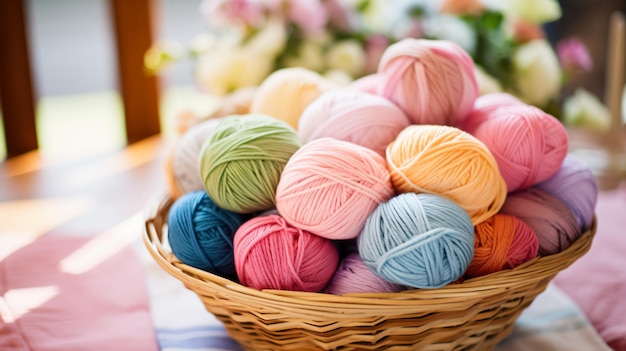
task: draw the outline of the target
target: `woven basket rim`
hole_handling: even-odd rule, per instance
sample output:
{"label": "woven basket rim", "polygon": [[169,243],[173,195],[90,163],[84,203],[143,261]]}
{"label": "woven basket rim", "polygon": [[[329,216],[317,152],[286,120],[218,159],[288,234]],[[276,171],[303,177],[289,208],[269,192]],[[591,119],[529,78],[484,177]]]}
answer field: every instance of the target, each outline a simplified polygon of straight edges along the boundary
{"label": "woven basket rim", "polygon": [[451,284],[435,289],[413,289],[392,293],[355,293],[340,295],[333,294],[280,290],[259,290],[245,286],[230,280],[187,265],[181,262],[163,245],[161,233],[157,228],[166,225],[166,214],[175,199],[166,194],[151,202],[146,209],[143,237],[144,244],[155,261],[170,274],[181,281],[190,289],[195,291],[207,289],[216,294],[228,294],[231,299],[245,299],[247,303],[255,303],[272,306],[288,304],[314,309],[318,306],[327,309],[334,306],[357,305],[359,309],[378,308],[384,305],[386,309],[395,307],[402,308],[408,305],[415,307],[422,305],[426,308],[431,308],[439,303],[446,305],[467,302],[474,299],[499,294],[519,286],[527,285],[530,280],[539,281],[551,277],[571,264],[588,251],[597,228],[597,222],[595,216],[591,227],[569,247],[561,252],[552,255],[535,258],[515,268],[501,271],[484,276],[470,279],[458,284]]}

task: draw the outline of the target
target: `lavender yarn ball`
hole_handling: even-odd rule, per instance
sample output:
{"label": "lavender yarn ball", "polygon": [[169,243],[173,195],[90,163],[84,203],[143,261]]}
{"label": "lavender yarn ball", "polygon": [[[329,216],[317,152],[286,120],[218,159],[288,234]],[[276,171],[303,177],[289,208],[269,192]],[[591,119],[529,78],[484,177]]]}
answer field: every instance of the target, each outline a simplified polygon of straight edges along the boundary
{"label": "lavender yarn ball", "polygon": [[539,245],[539,256],[545,256],[558,253],[566,249],[582,235],[582,231],[578,225],[573,213],[565,203],[544,191],[535,187],[531,187],[521,191],[509,194],[503,206],[500,211],[500,213],[514,216],[522,220],[535,231]]}
{"label": "lavender yarn ball", "polygon": [[595,178],[591,171],[584,163],[569,154],[565,159],[560,169],[550,178],[536,185],[536,187],[554,196],[566,204],[574,214],[579,227],[583,231],[587,230],[591,226],[598,197],[598,186]]}
{"label": "lavender yarn ball", "polygon": [[335,273],[325,290],[328,293],[339,295],[350,293],[369,293],[392,292],[398,292],[404,290],[403,286],[389,282],[378,276],[368,269],[362,260],[358,252],[352,252],[342,259]]}

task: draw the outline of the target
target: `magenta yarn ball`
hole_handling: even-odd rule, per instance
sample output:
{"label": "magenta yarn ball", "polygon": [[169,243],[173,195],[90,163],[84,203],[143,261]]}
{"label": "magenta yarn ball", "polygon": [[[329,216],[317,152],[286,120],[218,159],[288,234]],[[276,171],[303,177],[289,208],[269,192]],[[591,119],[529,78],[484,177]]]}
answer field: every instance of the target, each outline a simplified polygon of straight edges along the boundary
{"label": "magenta yarn ball", "polygon": [[369,148],[384,157],[387,145],[396,138],[399,133],[410,124],[409,120],[402,110],[390,101],[382,97],[357,91],[343,90],[338,90],[325,93],[307,107],[301,116],[298,127],[298,133],[303,143],[325,137],[346,141]]}
{"label": "magenta yarn ball", "polygon": [[460,123],[459,128],[471,134],[475,132],[476,128],[486,120],[490,118],[495,111],[501,108],[513,105],[527,105],[511,94],[505,93],[489,93],[481,96],[477,98],[471,110],[464,120]]}
{"label": "magenta yarn ball", "polygon": [[337,269],[333,277],[325,290],[326,292],[337,295],[341,295],[351,293],[370,293],[393,292],[398,292],[404,290],[404,286],[392,283],[385,280],[369,270],[362,260],[358,252],[354,252],[349,254],[341,260]]}
{"label": "magenta yarn ball", "polygon": [[485,144],[496,160],[501,174],[507,185],[508,192],[524,189],[543,181],[549,178],[559,170],[568,151],[568,134],[562,123],[554,117],[533,106],[527,105],[512,105],[493,111],[489,119],[480,124],[473,135]]}
{"label": "magenta yarn ball", "polygon": [[281,176],[276,193],[276,207],[281,216],[291,225],[329,239],[351,239],[357,237],[370,213],[381,203],[391,198],[394,193],[385,159],[374,151],[349,142],[328,138],[320,138],[303,145],[288,161]]}
{"label": "magenta yarn ball", "polygon": [[237,275],[241,284],[258,290],[269,289],[316,292],[320,292],[328,283],[334,274],[339,261],[338,250],[332,241],[318,236],[290,225],[278,215],[270,214],[253,218],[244,223],[236,232],[234,238],[234,258]]}
{"label": "magenta yarn ball", "polygon": [[474,64],[470,56],[458,45],[450,41],[406,38],[397,42],[386,49],[381,59],[378,69],[378,74],[382,76],[377,93],[393,102],[403,109],[413,124],[443,124],[456,126],[467,116],[479,94],[479,91],[474,72]]}
{"label": "magenta yarn ball", "polygon": [[554,254],[562,251],[567,248],[583,234],[573,213],[566,204],[555,197],[538,188],[532,187],[509,195],[501,209],[500,213],[514,216],[520,219],[533,229],[537,237],[539,245],[539,255],[544,256]]}

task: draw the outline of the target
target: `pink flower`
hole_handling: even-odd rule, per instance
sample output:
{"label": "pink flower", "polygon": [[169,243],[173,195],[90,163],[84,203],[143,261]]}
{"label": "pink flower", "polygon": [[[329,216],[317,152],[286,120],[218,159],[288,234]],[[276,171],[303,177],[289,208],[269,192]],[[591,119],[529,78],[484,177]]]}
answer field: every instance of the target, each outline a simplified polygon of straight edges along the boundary
{"label": "pink flower", "polygon": [[210,25],[218,27],[223,26],[228,26],[234,24],[245,26],[258,26],[263,20],[263,5],[261,1],[257,0],[205,0],[200,4],[200,9],[205,18]]}
{"label": "pink flower", "polygon": [[328,16],[324,4],[319,0],[292,0],[288,2],[288,18],[304,31],[305,35],[310,36],[320,34],[323,30],[328,20]]}
{"label": "pink flower", "polygon": [[514,19],[512,23],[515,40],[522,44],[530,42],[537,39],[541,39],[545,37],[543,30],[540,26],[532,22],[521,19]]}
{"label": "pink flower", "polygon": [[365,67],[365,73],[367,74],[376,72],[382,55],[390,43],[388,38],[381,34],[374,34],[367,38],[365,45],[366,62]]}
{"label": "pink flower", "polygon": [[562,69],[569,73],[573,73],[583,71],[591,71],[593,64],[590,55],[584,44],[578,38],[571,38],[567,39],[564,39],[558,42],[556,46],[557,53]]}
{"label": "pink flower", "polygon": [[442,7],[442,12],[451,14],[455,15],[472,14],[481,14],[484,10],[484,6],[480,0],[444,0]]}

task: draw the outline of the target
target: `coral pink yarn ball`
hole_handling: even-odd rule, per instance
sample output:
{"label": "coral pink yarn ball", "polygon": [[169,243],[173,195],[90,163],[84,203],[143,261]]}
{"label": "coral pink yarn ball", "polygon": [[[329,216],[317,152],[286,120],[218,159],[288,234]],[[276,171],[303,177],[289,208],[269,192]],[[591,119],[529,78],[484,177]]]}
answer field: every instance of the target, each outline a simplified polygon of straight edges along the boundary
{"label": "coral pink yarn ball", "polygon": [[476,128],[486,120],[498,109],[514,105],[527,105],[512,95],[507,93],[489,93],[491,94],[486,94],[477,98],[472,109],[460,125],[459,128],[471,134],[475,132]]}
{"label": "coral pink yarn ball", "polygon": [[287,224],[285,220],[276,214],[271,214],[253,218],[244,223],[236,232],[234,238],[234,257],[236,271],[241,284],[257,289],[271,289],[316,292],[320,292],[328,283],[336,270],[339,260],[338,250],[332,241],[328,240]]}
{"label": "coral pink yarn ball", "polygon": [[567,154],[568,148],[568,135],[566,130],[560,122],[554,117],[533,106],[527,105],[513,105],[505,108],[501,108],[494,111],[489,119],[483,122],[474,132],[474,136],[485,144],[496,160],[501,174],[507,185],[508,192],[524,189],[543,181],[549,178],[559,170]]}
{"label": "coral pink yarn ball", "polygon": [[320,138],[312,141],[302,146],[291,158],[283,170],[276,194],[276,207],[281,216],[292,225],[328,239],[351,239],[357,237],[371,212],[381,203],[390,199],[394,193],[385,159],[374,151],[349,142],[328,138]]}
{"label": "coral pink yarn ball", "polygon": [[479,94],[479,91],[474,72],[474,64],[470,56],[458,45],[449,41],[406,38],[389,46],[383,55],[377,72],[382,76],[381,82],[378,87],[378,94],[387,98],[403,109],[413,124],[444,124],[456,126],[467,116]]}
{"label": "coral pink yarn ball", "polygon": [[402,110],[385,98],[378,96],[356,91],[344,90],[338,90],[325,93],[307,107],[300,118],[298,129],[298,134],[304,143],[324,137],[329,137],[354,143],[371,149],[384,157],[387,145],[406,127],[410,124],[409,120]]}

